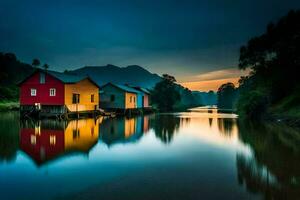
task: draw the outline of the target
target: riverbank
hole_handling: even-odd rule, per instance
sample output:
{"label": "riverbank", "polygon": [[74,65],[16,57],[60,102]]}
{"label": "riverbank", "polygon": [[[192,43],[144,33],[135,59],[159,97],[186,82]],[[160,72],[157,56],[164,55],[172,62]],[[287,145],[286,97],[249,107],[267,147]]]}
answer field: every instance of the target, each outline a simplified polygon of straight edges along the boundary
{"label": "riverbank", "polygon": [[300,120],[299,113],[295,111],[289,111],[291,112],[279,113],[271,113],[269,117],[268,116],[268,120],[274,122],[287,125],[288,126],[300,129]]}
{"label": "riverbank", "polygon": [[270,115],[272,119],[277,121],[278,122],[284,123],[290,126],[300,128],[300,107],[299,105],[300,95],[298,92],[283,99],[282,101],[275,105],[270,108]]}
{"label": "riverbank", "polygon": [[7,111],[19,110],[20,106],[19,102],[17,101],[0,101],[0,112]]}

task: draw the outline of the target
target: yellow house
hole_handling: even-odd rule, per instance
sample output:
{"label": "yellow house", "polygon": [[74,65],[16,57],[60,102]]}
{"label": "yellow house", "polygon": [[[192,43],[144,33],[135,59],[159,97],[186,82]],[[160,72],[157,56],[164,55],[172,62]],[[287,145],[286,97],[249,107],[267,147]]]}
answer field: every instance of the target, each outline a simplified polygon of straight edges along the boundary
{"label": "yellow house", "polygon": [[84,79],[78,82],[70,84],[65,84],[65,104],[68,109],[72,112],[83,111],[88,111],[95,110],[98,108],[99,98],[99,88],[91,79],[87,78]]}

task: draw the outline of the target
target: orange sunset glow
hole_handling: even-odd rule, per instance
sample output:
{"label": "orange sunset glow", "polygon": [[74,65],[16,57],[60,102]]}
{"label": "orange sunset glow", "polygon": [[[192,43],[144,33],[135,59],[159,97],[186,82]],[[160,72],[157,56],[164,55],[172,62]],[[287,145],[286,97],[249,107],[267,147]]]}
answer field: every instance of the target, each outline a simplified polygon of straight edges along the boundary
{"label": "orange sunset glow", "polygon": [[217,91],[219,87],[223,84],[230,82],[231,82],[236,86],[238,86],[238,80],[239,80],[241,76],[245,76],[249,74],[250,72],[249,70],[243,71],[239,70],[235,68],[228,68],[230,69],[226,69],[214,71],[209,72],[198,75],[191,78],[191,81],[184,81],[180,82],[181,85],[188,88],[193,91],[211,91],[209,90]]}
{"label": "orange sunset glow", "polygon": [[225,83],[231,82],[236,86],[238,86],[238,83],[239,77],[237,78],[220,79],[216,80],[200,81],[189,82],[179,83],[183,86],[188,88],[193,91],[211,91],[209,90],[217,91],[220,86]]}

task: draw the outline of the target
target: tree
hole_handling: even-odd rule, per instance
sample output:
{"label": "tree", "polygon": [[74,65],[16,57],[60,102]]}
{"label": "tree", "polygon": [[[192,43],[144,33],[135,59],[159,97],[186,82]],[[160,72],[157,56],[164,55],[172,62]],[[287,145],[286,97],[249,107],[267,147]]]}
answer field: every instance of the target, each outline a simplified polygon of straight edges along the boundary
{"label": "tree", "polygon": [[164,79],[169,81],[175,83],[176,81],[175,77],[167,74],[163,74],[163,77]]}
{"label": "tree", "polygon": [[33,67],[38,68],[38,67],[40,64],[40,63],[39,59],[33,59],[32,64]]}
{"label": "tree", "polygon": [[218,107],[220,108],[233,109],[236,99],[236,90],[234,84],[229,82],[230,83],[226,83],[220,86],[217,93],[218,99]]}
{"label": "tree", "polygon": [[48,64],[44,64],[43,67],[46,72],[49,68],[49,65]]}
{"label": "tree", "polygon": [[241,47],[240,51],[239,66],[240,69],[245,69],[250,68],[252,71],[252,75],[256,78],[255,83],[258,87],[262,86],[267,87],[270,91],[272,103],[278,102],[299,87],[298,75],[298,71],[300,67],[300,27],[299,23],[300,19],[300,10],[296,11],[290,11],[287,15],[283,17],[275,24],[271,23],[269,24],[265,33],[248,41],[247,45]]}
{"label": "tree", "polygon": [[180,94],[177,90],[175,85],[176,79],[172,76],[165,74],[164,73],[162,81],[158,82],[155,86],[154,89],[151,94],[151,99],[152,103],[157,105],[158,109],[161,111],[172,111],[176,102],[180,100]]}
{"label": "tree", "polygon": [[300,95],[299,91],[300,85],[298,71],[300,67],[300,27],[299,23],[300,19],[300,10],[295,11],[291,10],[287,15],[283,17],[276,23],[270,23],[267,27],[265,33],[249,40],[248,43],[240,48],[239,67],[241,69],[251,69],[251,74],[246,77],[241,77],[239,91],[240,95],[238,101],[238,112],[241,116],[244,114],[248,117],[258,119],[264,117],[258,115],[263,115],[267,112],[283,115],[283,111],[288,113],[291,109],[295,113],[295,109],[299,104]]}

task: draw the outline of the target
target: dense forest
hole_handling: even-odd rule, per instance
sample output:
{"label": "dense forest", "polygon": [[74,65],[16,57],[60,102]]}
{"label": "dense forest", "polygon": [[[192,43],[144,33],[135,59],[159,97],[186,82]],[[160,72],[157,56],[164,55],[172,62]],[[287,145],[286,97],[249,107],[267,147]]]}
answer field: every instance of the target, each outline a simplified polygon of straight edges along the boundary
{"label": "dense forest", "polygon": [[239,81],[239,86],[237,89],[231,84],[224,85],[219,88],[218,95],[218,104],[222,107],[231,107],[236,108],[240,116],[255,119],[260,119],[268,117],[292,118],[297,119],[300,117],[300,84],[298,74],[300,66],[300,11],[290,11],[287,15],[283,17],[276,23],[271,23],[268,25],[265,33],[249,40],[248,43],[240,48],[239,67],[240,70],[251,69],[250,75],[245,77],[241,77]]}
{"label": "dense forest", "polygon": [[185,88],[182,86],[176,83],[176,79],[172,76],[167,74],[163,74],[162,81],[158,82],[155,86],[153,90],[151,92],[151,102],[152,102],[154,107],[155,107],[160,111],[165,111],[184,110],[184,109],[193,107],[203,105],[202,98],[198,95],[187,88]]}

